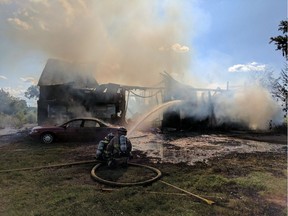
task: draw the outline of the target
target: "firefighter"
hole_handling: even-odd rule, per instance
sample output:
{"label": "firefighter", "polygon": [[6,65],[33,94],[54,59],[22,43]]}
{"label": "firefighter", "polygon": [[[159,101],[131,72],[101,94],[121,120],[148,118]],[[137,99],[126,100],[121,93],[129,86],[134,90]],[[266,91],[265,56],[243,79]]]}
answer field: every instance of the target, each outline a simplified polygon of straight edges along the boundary
{"label": "firefighter", "polygon": [[[119,127],[117,131],[117,135],[111,139],[111,140],[107,146],[108,162],[108,166],[112,168],[116,166],[117,162],[121,163],[123,165],[127,165],[128,160],[132,158],[131,152],[132,148],[132,145],[130,141],[126,136],[127,135],[127,131],[126,128],[122,127]],[[119,160],[120,158],[124,159],[123,161]]]}
{"label": "firefighter", "polygon": [[96,154],[96,158],[97,160],[101,160],[106,161],[108,158],[107,152],[106,150],[107,146],[111,140],[114,136],[114,134],[112,133],[110,133],[104,138],[105,139],[100,141],[97,147]]}

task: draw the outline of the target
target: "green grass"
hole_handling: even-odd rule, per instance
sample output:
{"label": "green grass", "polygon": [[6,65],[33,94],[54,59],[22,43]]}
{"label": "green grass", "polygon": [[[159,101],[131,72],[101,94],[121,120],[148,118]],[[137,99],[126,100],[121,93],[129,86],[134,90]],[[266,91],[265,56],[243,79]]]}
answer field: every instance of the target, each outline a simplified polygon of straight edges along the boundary
{"label": "green grass", "polygon": [[[216,205],[208,205],[190,196],[179,195],[179,191],[164,184],[159,181],[147,186],[127,187],[121,188],[105,186],[92,180],[90,172],[94,164],[86,164],[74,166],[36,170],[0,173],[0,215],[45,215],[99,215],[103,216],[114,215],[152,215],[166,215],[170,216],[185,215],[189,216],[198,215],[286,215],[287,208],[277,201],[278,198],[285,202],[287,195],[287,163],[286,153],[278,153],[234,155],[212,160],[207,164],[199,163],[194,166],[186,166],[182,164],[175,165],[171,164],[148,164],[162,170],[163,180],[195,194],[200,195],[216,202]],[[39,143],[35,144],[25,141],[14,146],[19,150],[13,150],[13,143],[8,147],[0,148],[0,170],[39,166],[83,160],[90,160],[96,146],[86,144],[80,145],[66,143],[47,147]],[[146,171],[129,167],[121,177],[117,171],[110,171],[105,174],[105,170],[101,170],[104,177],[121,179],[123,181],[135,181],[135,178],[141,179],[146,176],[151,175]]]}

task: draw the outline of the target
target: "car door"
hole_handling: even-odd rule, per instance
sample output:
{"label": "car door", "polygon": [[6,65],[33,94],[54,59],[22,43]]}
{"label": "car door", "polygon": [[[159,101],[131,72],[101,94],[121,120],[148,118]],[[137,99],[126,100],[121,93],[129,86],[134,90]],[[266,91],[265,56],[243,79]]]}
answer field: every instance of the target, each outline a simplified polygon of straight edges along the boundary
{"label": "car door", "polygon": [[109,128],[104,126],[97,121],[95,120],[85,120],[83,126],[85,128],[85,132],[87,140],[89,141],[93,141],[98,142],[103,139],[104,139],[105,136],[110,132]]}
{"label": "car door", "polygon": [[83,120],[81,119],[76,119],[71,121],[66,124],[65,137],[67,140],[74,141],[78,141],[82,140],[82,139],[85,135],[83,133]]}

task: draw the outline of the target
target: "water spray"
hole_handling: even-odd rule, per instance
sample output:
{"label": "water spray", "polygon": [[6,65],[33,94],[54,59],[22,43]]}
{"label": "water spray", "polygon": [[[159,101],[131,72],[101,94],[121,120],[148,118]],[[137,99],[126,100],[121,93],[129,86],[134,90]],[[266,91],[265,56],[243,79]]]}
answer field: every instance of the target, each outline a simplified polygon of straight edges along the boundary
{"label": "water spray", "polygon": [[132,128],[128,131],[127,136],[130,136],[137,127],[146,119],[159,110],[167,108],[173,105],[178,104],[182,102],[182,100],[173,100],[175,101],[170,101],[162,104],[158,106],[149,112],[140,119]]}

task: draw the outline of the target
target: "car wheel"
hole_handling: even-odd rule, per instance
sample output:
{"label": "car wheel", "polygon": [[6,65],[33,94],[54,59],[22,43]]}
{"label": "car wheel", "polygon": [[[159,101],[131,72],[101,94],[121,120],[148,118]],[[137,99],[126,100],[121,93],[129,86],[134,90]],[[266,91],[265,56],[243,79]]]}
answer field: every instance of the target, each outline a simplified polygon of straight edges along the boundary
{"label": "car wheel", "polygon": [[46,133],[41,136],[41,141],[45,144],[49,144],[53,142],[54,140],[55,139],[53,134],[49,133]]}

